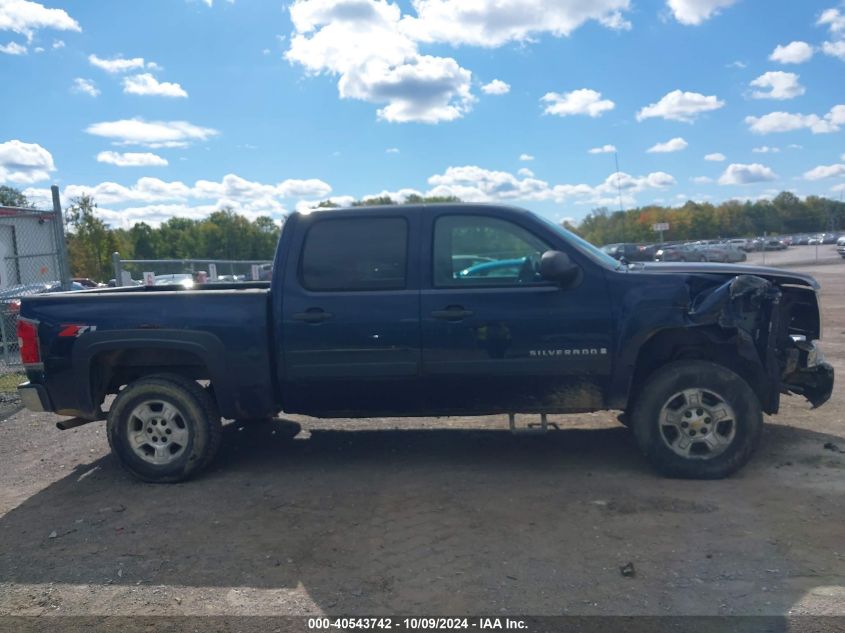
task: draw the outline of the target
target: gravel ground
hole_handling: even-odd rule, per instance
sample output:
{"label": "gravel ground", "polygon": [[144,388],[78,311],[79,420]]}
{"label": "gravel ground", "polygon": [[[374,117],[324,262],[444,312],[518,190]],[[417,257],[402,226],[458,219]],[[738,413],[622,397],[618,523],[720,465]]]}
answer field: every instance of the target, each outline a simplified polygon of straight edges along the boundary
{"label": "gravel ground", "polygon": [[[749,466],[728,481],[700,482],[663,479],[655,475],[636,450],[630,434],[608,414],[551,417],[562,429],[543,436],[510,436],[505,417],[351,421],[296,418],[305,430],[292,440],[285,423],[241,429],[228,425],[220,457],[205,476],[189,483],[166,486],[141,484],[126,477],[109,454],[102,424],[62,432],[55,429],[55,416],[22,411],[0,422],[0,615],[300,615],[304,614],[761,615],[845,615],[845,388],[840,381],[829,404],[814,412],[798,398],[785,398],[781,414],[768,421],[761,448]],[[815,273],[824,286],[825,351],[841,376],[845,376],[845,283],[839,268],[820,266],[804,270]]]}

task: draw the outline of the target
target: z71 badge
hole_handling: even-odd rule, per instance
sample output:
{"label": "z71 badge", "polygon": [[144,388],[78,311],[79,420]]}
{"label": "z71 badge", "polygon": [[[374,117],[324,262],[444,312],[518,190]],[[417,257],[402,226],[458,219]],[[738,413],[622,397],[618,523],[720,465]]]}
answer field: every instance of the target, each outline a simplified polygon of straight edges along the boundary
{"label": "z71 badge", "polygon": [[87,332],[91,332],[96,331],[97,327],[96,325],[83,325],[67,324],[61,326],[61,329],[58,335],[60,337],[78,337]]}

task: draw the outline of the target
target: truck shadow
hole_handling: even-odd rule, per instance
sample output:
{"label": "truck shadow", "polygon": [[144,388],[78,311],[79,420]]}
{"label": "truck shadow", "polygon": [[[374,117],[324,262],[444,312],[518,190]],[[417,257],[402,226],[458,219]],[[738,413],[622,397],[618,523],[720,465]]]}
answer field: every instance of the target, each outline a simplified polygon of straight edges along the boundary
{"label": "truck shadow", "polygon": [[[805,565],[780,544],[786,536],[755,491],[785,507],[800,509],[805,492],[792,486],[771,487],[772,463],[757,464],[730,480],[705,483],[662,479],[651,473],[626,429],[565,430],[538,437],[514,437],[504,431],[446,430],[312,431],[310,439],[289,440],[274,427],[228,427],[219,459],[210,472],[195,481],[173,485],[146,485],[127,478],[110,456],[95,460],[42,490],[0,519],[0,581],[8,583],[51,583],[303,589],[317,608],[334,613],[511,613],[558,614],[602,604],[614,613],[662,612],[715,614],[743,607],[744,598],[766,583],[772,588],[766,613],[784,613],[821,579],[810,576],[777,583],[765,569],[794,570]],[[769,445],[776,453],[786,442],[829,442],[831,436],[778,426]],[[841,502],[824,521],[843,523]],[[629,561],[637,565],[635,579],[619,572]],[[844,572],[842,562],[827,565],[833,575]],[[80,475],[96,466],[98,470],[80,480]]]}

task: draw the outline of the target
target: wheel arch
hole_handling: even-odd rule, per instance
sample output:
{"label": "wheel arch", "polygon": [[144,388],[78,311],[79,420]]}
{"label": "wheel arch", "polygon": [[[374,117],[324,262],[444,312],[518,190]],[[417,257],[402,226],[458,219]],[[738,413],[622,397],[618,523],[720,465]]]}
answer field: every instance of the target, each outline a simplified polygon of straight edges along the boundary
{"label": "wheel arch", "polygon": [[104,398],[108,393],[114,393],[123,385],[143,377],[165,374],[176,374],[192,380],[208,380],[216,387],[213,391],[217,406],[223,413],[233,411],[234,405],[225,368],[225,347],[216,336],[206,332],[174,331],[163,330],[134,332],[122,330],[118,332],[90,333],[80,339],[74,347],[72,357],[77,392],[81,400],[81,409],[98,413]]}
{"label": "wheel arch", "polygon": [[779,399],[777,390],[772,387],[768,374],[760,361],[754,362],[739,353],[736,342],[730,334],[717,326],[702,326],[664,329],[654,334],[642,344],[637,354],[628,392],[626,410],[631,410],[642,387],[652,374],[666,364],[679,360],[704,360],[718,364],[738,374],[746,381],[758,398],[765,413],[777,413]]}

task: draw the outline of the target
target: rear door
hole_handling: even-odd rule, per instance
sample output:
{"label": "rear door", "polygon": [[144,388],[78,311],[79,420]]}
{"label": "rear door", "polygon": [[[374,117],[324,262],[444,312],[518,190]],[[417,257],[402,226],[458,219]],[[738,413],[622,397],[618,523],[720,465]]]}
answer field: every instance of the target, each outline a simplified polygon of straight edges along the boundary
{"label": "rear door", "polygon": [[288,255],[283,300],[284,397],[285,410],[317,414],[364,415],[399,412],[414,406],[417,398],[420,369],[419,278],[418,267],[410,265],[419,249],[419,214],[410,209],[389,213],[321,213],[298,221],[293,252]]}
{"label": "rear door", "polygon": [[[423,216],[426,250],[430,256],[424,267],[421,305],[423,364],[429,410],[470,413],[571,411],[600,408],[611,369],[611,314],[605,280],[601,270],[533,222],[526,221],[530,216],[487,209],[473,214],[460,210]],[[563,250],[582,267],[582,278],[570,289],[542,280],[536,272],[540,257],[545,250]],[[484,261],[467,268],[460,268],[470,255]]]}

